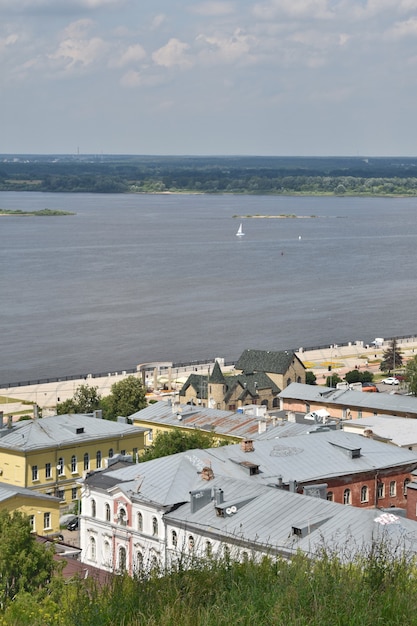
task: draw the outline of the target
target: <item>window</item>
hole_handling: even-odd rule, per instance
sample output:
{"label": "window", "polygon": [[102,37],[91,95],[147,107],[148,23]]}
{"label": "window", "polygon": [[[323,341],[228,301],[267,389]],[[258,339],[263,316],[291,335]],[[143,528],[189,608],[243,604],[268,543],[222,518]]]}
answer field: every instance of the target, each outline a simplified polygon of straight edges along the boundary
{"label": "window", "polygon": [[108,540],[104,541],[103,556],[103,563],[106,567],[111,565],[111,561],[110,554],[111,554],[110,549],[110,544]]}
{"label": "window", "polygon": [[96,502],[93,498],[91,501],[91,515],[94,519],[96,516]]}
{"label": "window", "polygon": [[291,378],[289,378],[291,377],[287,378],[287,382],[286,386],[289,386],[292,382]]}
{"label": "window", "polygon": [[58,489],[56,493],[57,497],[62,501],[66,500],[65,499],[65,489]]}
{"label": "window", "polygon": [[153,441],[153,432],[151,428],[148,432],[148,441],[151,442]]}
{"label": "window", "polygon": [[369,501],[369,490],[367,485],[363,485],[361,489],[361,502],[364,503]]}
{"label": "window", "polygon": [[142,532],[143,530],[143,516],[141,512],[138,512],[137,517],[137,527],[138,531]]}
{"label": "window", "polygon": [[44,515],[44,530],[52,528],[51,527],[51,517],[50,512],[45,512]]}
{"label": "window", "polygon": [[306,413],[310,413],[310,404],[306,402],[305,409]]}
{"label": "window", "polygon": [[178,539],[177,534],[175,530],[172,530],[171,537],[172,546],[175,547],[177,547]]}
{"label": "window", "polygon": [[134,447],[132,451],[133,459],[134,462],[137,461],[138,455],[138,448],[136,447]]}
{"label": "window", "polygon": [[139,551],[136,552],[135,563],[135,573],[138,574],[143,571],[143,556],[141,552]]}
{"label": "window", "polygon": [[90,461],[89,457],[89,453],[88,452],[84,454],[84,459],[83,463],[84,471],[88,471],[89,469]]}
{"label": "window", "polygon": [[212,556],[213,550],[211,542],[208,540],[207,540],[205,545],[205,549],[206,557],[210,558]]}
{"label": "window", "polygon": [[385,493],[385,487],[384,483],[380,482],[379,481],[377,488],[377,498],[379,499],[384,497]]}
{"label": "window", "polygon": [[51,464],[52,463],[46,463],[45,466],[45,477],[46,479],[50,479],[52,477]]}
{"label": "window", "polygon": [[195,541],[193,536],[191,534],[188,538],[188,548],[191,553],[194,550],[195,546]]}
{"label": "window", "polygon": [[72,500],[76,500],[77,498],[77,487],[73,487],[71,490],[71,498]]}
{"label": "window", "polygon": [[73,473],[77,473],[77,458],[74,454],[71,458],[71,472]]}
{"label": "window", "polygon": [[96,468],[99,469],[101,468],[102,460],[102,455],[100,450],[99,449],[96,453]]}
{"label": "window", "polygon": [[63,457],[59,457],[57,465],[58,475],[61,476],[64,474],[64,461]]}
{"label": "window", "polygon": [[403,489],[403,493],[406,497],[407,493],[407,485],[409,484],[410,480],[411,479],[407,478],[404,480]]}
{"label": "window", "polygon": [[96,541],[94,537],[90,537],[90,559],[93,561],[97,560],[96,559]]}
{"label": "window", "polygon": [[153,536],[157,536],[158,534],[158,522],[156,517],[153,517],[152,520],[152,532]]}
{"label": "window", "polygon": [[36,531],[35,516],[30,514],[29,519],[30,524],[31,532],[35,532]]}
{"label": "window", "polygon": [[110,448],[108,452],[108,457],[111,458],[113,457],[114,453],[113,448]]}
{"label": "window", "polygon": [[111,509],[109,504],[107,502],[105,505],[105,520],[108,522],[112,521],[111,520]]}
{"label": "window", "polygon": [[350,489],[346,489],[344,490],[343,499],[343,503],[347,505],[351,504],[351,493]]}
{"label": "window", "polygon": [[37,465],[33,465],[32,468],[32,481],[34,482],[39,480],[38,470],[38,466]]}
{"label": "window", "polygon": [[118,570],[122,573],[126,571],[126,564],[127,560],[126,556],[126,551],[125,547],[121,546],[119,549]]}
{"label": "window", "polygon": [[396,481],[391,481],[389,487],[389,493],[390,497],[395,497],[396,495]]}
{"label": "window", "polygon": [[124,449],[120,451],[120,453],[123,457],[124,456],[126,455],[126,450]]}
{"label": "window", "polygon": [[326,496],[328,501],[334,501],[334,496],[333,492],[329,491],[328,491]]}
{"label": "window", "polygon": [[128,525],[127,524],[127,515],[126,511],[122,506],[119,510],[119,523],[124,526]]}

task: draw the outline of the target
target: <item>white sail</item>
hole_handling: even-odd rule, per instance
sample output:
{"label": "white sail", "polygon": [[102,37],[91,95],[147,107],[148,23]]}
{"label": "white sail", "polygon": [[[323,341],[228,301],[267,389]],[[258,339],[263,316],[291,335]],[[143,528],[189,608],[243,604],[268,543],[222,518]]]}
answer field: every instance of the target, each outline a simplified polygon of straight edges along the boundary
{"label": "white sail", "polygon": [[243,233],[243,227],[241,222],[238,230],[236,234],[237,237],[241,237],[245,235],[245,233]]}

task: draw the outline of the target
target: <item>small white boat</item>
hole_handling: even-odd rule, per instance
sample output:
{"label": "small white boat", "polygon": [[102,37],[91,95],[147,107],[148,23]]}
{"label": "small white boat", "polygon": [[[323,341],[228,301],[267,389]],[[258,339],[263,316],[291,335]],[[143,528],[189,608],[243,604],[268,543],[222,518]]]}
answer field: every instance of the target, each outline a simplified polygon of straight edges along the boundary
{"label": "small white boat", "polygon": [[245,235],[245,233],[243,231],[242,223],[240,223],[240,225],[236,234],[237,237],[241,237]]}

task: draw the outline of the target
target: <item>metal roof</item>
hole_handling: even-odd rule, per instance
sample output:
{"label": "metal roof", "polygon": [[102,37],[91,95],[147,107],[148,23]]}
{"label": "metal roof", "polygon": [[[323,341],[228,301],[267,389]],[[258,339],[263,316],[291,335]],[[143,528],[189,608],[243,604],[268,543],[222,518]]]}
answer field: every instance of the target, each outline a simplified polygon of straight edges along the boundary
{"label": "metal roof", "polygon": [[87,414],[72,414],[68,415],[60,415],[24,421],[13,423],[12,427],[3,426],[0,430],[0,449],[9,449],[23,452],[37,449],[52,448],[58,445],[69,445],[83,441],[88,442],[92,440],[104,440],[114,437],[137,434],[145,430],[134,426],[97,418]]}
{"label": "metal roof", "polygon": [[365,429],[371,429],[375,435],[382,438],[391,440],[395,445],[404,447],[417,444],[417,420],[402,417],[382,415],[378,415],[369,417],[346,421],[342,422],[342,428],[354,428],[357,432],[362,434]]}
{"label": "metal roof", "polygon": [[357,407],[371,410],[375,412],[382,411],[389,411],[393,414],[399,412],[413,414],[417,415],[417,397],[398,394],[376,393],[373,394],[360,391],[346,390],[299,383],[292,383],[279,393],[279,398],[286,399],[291,399],[310,402],[320,402],[328,404],[342,405],[348,407]]}
{"label": "metal roof", "polygon": [[206,407],[175,403],[175,405],[166,401],[159,401],[130,416],[130,419],[137,421],[145,422],[157,425],[162,425],[193,429],[198,429],[209,432],[243,438],[250,436],[254,436],[258,431],[258,423],[260,418],[230,411],[206,408]]}
{"label": "metal roof", "polygon": [[0,502],[4,502],[11,498],[18,496],[23,496],[26,498],[32,498],[58,502],[60,502],[60,498],[48,495],[44,493],[38,492],[25,488],[0,482]]}
{"label": "metal roof", "polygon": [[[202,479],[201,472],[204,467],[211,467],[215,478],[229,478],[244,481],[249,484],[270,486],[277,484],[281,477],[284,484],[294,480],[299,483],[324,482],[331,477],[348,476],[363,472],[399,466],[411,466],[417,469],[417,454],[411,451],[343,431],[328,431],[278,440],[256,441],[252,452],[244,452],[240,444],[236,444],[207,449],[195,449],[116,470],[106,469],[107,476],[120,483],[119,487],[128,493],[168,506],[189,500],[189,491],[200,488],[207,482]],[[95,483],[95,477],[102,472],[93,472],[85,481],[93,487]],[[352,451],[360,449],[360,457],[352,458]],[[259,472],[252,473],[250,469],[259,466]]]}
{"label": "metal roof", "polygon": [[[189,502],[165,515],[166,522],[185,528],[189,532],[199,532],[207,538],[211,537],[240,545],[242,549],[263,546],[272,553],[277,552],[289,556],[300,549],[311,556],[325,546],[330,553],[334,548],[343,560],[349,560],[359,553],[363,554],[366,546],[370,547],[379,537],[387,539],[394,550],[403,548],[417,553],[417,523],[411,520],[387,514],[375,509],[361,509],[331,502],[321,499],[270,488],[259,488],[257,492],[248,491],[248,502],[242,506],[238,506],[235,513],[222,517],[217,515],[214,502],[210,502],[192,514]],[[235,498],[241,497],[242,487],[240,481],[224,480],[215,481],[215,486],[223,488],[225,504],[232,505]]]}

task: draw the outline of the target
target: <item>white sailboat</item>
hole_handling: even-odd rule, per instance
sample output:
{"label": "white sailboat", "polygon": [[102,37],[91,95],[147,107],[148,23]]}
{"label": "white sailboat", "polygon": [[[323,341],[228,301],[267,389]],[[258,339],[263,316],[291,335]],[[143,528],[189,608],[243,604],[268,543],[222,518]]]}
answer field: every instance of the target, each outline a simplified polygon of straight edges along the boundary
{"label": "white sailboat", "polygon": [[242,237],[246,234],[243,231],[242,223],[240,223],[240,225],[236,234],[237,237]]}

